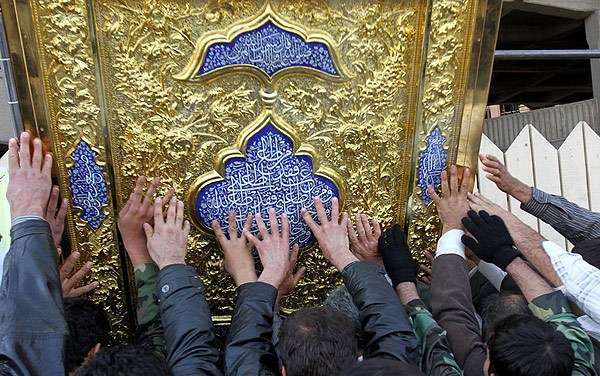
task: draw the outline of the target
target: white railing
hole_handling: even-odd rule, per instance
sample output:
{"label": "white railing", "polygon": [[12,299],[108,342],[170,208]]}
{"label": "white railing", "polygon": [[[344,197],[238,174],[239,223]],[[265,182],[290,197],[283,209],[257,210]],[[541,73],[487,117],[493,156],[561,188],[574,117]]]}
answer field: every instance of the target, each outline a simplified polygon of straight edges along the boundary
{"label": "white railing", "polygon": [[[600,138],[587,123],[580,121],[557,150],[533,125],[526,125],[507,150],[503,153],[485,134],[482,138],[480,153],[491,154],[503,161],[511,174],[526,183],[549,193],[560,195],[582,207],[595,211],[600,211]],[[548,225],[520,209],[518,201],[502,192],[490,181],[485,178],[486,173],[479,168],[477,189],[484,195],[511,212],[542,234],[546,238],[571,249],[572,247],[564,238]]]}

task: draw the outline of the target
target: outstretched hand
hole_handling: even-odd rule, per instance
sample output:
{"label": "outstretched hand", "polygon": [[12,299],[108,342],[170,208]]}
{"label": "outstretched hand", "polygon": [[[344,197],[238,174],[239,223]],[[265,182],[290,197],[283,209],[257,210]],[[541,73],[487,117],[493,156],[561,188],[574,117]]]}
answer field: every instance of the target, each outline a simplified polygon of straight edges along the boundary
{"label": "outstretched hand", "polygon": [[55,245],[58,249],[60,247],[65,225],[65,221],[68,202],[66,198],[62,200],[59,207],[59,196],[60,194],[58,186],[53,186],[44,218],[49,223]]}
{"label": "outstretched hand", "polygon": [[6,195],[9,203],[12,219],[22,216],[37,216],[44,219],[52,187],[51,175],[52,163],[52,155],[48,153],[43,156],[42,145],[40,138],[35,138],[33,142],[33,152],[31,152],[31,137],[28,132],[23,132],[20,137],[20,143],[18,144],[16,139],[10,139],[9,144],[9,155],[8,159],[9,169],[9,181]]}
{"label": "outstretched hand", "polygon": [[148,223],[143,225],[147,240],[147,246],[152,259],[160,269],[170,265],[179,264],[185,264],[185,257],[187,253],[187,242],[190,231],[190,222],[184,219],[184,204],[173,196],[170,201],[166,214],[163,211],[163,202],[161,198],[156,199],[154,205],[154,226]]}
{"label": "outstretched hand", "polygon": [[359,260],[371,262],[383,265],[382,257],[378,248],[378,244],[381,234],[381,228],[377,219],[373,218],[370,223],[368,215],[357,213],[355,217],[355,223],[354,227],[349,219],[348,224],[348,233],[350,244],[350,250]]}
{"label": "outstretched hand", "polygon": [[457,169],[456,165],[450,166],[450,177],[448,180],[448,173],[444,170],[441,175],[441,187],[442,193],[441,197],[436,192],[433,186],[428,186],[428,192],[432,199],[437,209],[443,227],[441,233],[445,233],[453,229],[463,229],[461,220],[469,210],[469,206],[467,202],[468,184],[470,176],[470,170],[465,168],[463,174],[462,182],[459,187]]}
{"label": "outstretched hand", "polygon": [[218,221],[214,220],[212,223],[212,228],[224,254],[224,259],[223,264],[224,268],[233,278],[237,286],[250,282],[256,281],[257,279],[254,261],[251,253],[252,245],[248,240],[244,232],[250,230],[253,220],[252,215],[248,215],[241,233],[238,235],[236,216],[236,212],[230,212],[228,218],[228,235],[224,233]]}
{"label": "outstretched hand", "polygon": [[383,257],[383,261],[386,271],[392,282],[394,289],[399,284],[403,282],[409,282],[416,283],[417,271],[417,265],[409,249],[406,238],[399,224],[395,224],[393,227],[385,231],[379,241],[379,249]]}
{"label": "outstretched hand", "polygon": [[[160,178],[155,178],[150,184],[145,194],[143,193],[147,182],[145,176],[139,176],[136,181],[135,187],[128,200],[119,213],[118,222],[118,227],[127,253],[134,267],[146,263],[152,262],[147,246],[147,241],[143,226],[146,223],[153,224],[154,212],[153,200],[160,183]],[[174,193],[171,189],[161,201],[165,203],[169,202]]]}
{"label": "outstretched hand", "polygon": [[501,161],[496,158],[495,156],[487,154],[481,154],[479,158],[482,164],[482,169],[487,173],[486,178],[495,183],[500,190],[514,197],[522,203],[528,203],[532,196],[532,191],[530,187],[511,175]]}
{"label": "outstretched hand", "polygon": [[270,231],[266,226],[260,213],[256,213],[255,217],[260,235],[260,239],[250,233],[249,229],[244,229],[244,235],[256,249],[259,255],[263,267],[263,271],[257,280],[269,284],[278,290],[286,278],[291,267],[292,261],[296,259],[299,249],[297,245],[294,245],[291,252],[289,246],[289,221],[285,212],[281,217],[281,228],[280,230],[275,210],[271,207],[268,211],[269,217],[269,223]]}
{"label": "outstretched hand", "polygon": [[516,258],[520,256],[520,252],[515,248],[513,240],[506,226],[500,217],[494,215],[490,216],[486,211],[481,211],[477,213],[472,210],[468,212],[468,217],[463,218],[463,223],[465,227],[473,237],[463,235],[462,242],[481,259],[487,262],[494,264],[503,270]]}
{"label": "outstretched hand", "polygon": [[301,212],[303,218],[313,233],[324,255],[333,266],[337,268],[341,273],[347,265],[358,260],[358,258],[350,252],[348,234],[348,217],[347,213],[342,213],[340,222],[339,205],[338,199],[334,197],[332,203],[331,219],[328,219],[322,201],[318,197],[313,199],[320,225],[316,223],[308,211],[304,207]]}
{"label": "outstretched hand", "polygon": [[63,298],[72,298],[82,296],[94,290],[99,286],[98,282],[92,282],[88,284],[80,286],[81,281],[89,274],[93,265],[92,262],[87,262],[73,274],[76,264],[80,256],[80,252],[72,252],[65,260],[61,266],[59,272],[63,296]]}

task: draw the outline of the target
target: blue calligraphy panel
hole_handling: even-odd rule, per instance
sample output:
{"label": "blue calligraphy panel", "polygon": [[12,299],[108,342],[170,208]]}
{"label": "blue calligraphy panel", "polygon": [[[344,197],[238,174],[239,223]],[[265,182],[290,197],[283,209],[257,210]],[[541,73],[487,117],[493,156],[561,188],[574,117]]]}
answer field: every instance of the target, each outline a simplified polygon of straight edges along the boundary
{"label": "blue calligraphy panel", "polygon": [[[331,212],[331,199],[340,196],[339,190],[333,180],[313,173],[313,160],[309,156],[293,154],[293,140],[271,124],[267,124],[248,140],[245,153],[247,158],[233,158],[226,161],[224,171],[224,179],[207,185],[201,188],[197,195],[195,208],[196,214],[203,226],[209,229],[213,220],[218,220],[223,229],[227,229],[227,216],[230,211],[236,211],[238,228],[242,228],[245,219],[248,214],[262,213],[263,218],[267,218],[269,208],[274,208],[278,216],[286,212],[290,223],[290,244],[298,244],[302,249],[310,246],[314,240],[312,233],[301,217],[300,210],[305,207],[316,219],[316,212],[313,202],[313,197],[320,197],[324,203],[328,216]],[[252,231],[257,234],[256,224],[254,221]]]}
{"label": "blue calligraphy panel", "polygon": [[105,216],[102,210],[103,206],[108,204],[107,184],[103,172],[103,168],[97,164],[96,160],[97,154],[86,141],[81,140],[76,147],[71,156],[75,164],[68,169],[69,179],[73,206],[80,208],[82,211],[80,218],[88,224],[95,230],[99,228]]}
{"label": "blue calligraphy panel", "polygon": [[198,74],[203,75],[226,67],[238,65],[250,65],[262,71],[270,77],[279,71],[291,67],[305,67],[312,68],[333,76],[340,76],[327,45],[319,42],[307,42],[300,36],[285,30],[269,21],[253,30],[240,34],[230,43],[217,43],[208,47],[205,58],[200,67]]}
{"label": "blue calligraphy panel", "polygon": [[418,179],[417,183],[421,190],[421,197],[424,203],[428,205],[432,202],[432,199],[427,191],[427,186],[430,185],[436,187],[441,184],[441,173],[446,168],[447,160],[447,153],[443,146],[446,140],[440,129],[437,127],[434,128],[426,139],[426,148],[419,154],[418,169]]}

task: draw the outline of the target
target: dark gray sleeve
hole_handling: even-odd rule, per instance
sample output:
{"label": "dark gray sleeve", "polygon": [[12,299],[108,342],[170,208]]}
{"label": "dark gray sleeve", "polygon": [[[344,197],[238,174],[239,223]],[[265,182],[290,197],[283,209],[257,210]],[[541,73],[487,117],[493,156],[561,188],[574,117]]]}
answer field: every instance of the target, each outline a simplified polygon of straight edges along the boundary
{"label": "dark gray sleeve", "polygon": [[372,263],[364,262],[355,262],[345,267],[342,273],[345,285],[359,311],[359,317],[367,344],[364,353],[364,358],[387,358],[409,363],[416,364],[418,359],[418,343],[405,308],[400,302],[394,290],[385,277],[385,271],[380,267]]}
{"label": "dark gray sleeve", "polygon": [[454,254],[446,254],[435,257],[432,268],[431,297],[431,306],[433,316],[438,323],[447,333],[447,337],[458,364],[462,367],[466,376],[481,376],[483,367],[486,357],[486,348],[481,336],[481,332],[472,301],[471,291],[468,272],[464,258]]}
{"label": "dark gray sleeve", "polygon": [[241,285],[237,290],[237,299],[234,314],[229,331],[225,353],[225,375],[279,375],[278,359],[272,341],[274,310],[277,294],[277,289],[270,285],[262,282],[252,282]]}
{"label": "dark gray sleeve", "polygon": [[215,341],[214,329],[208,304],[205,298],[203,287],[194,268],[183,265],[171,265],[160,270],[157,284],[162,325],[164,330],[167,349],[167,361],[173,375],[222,375],[217,366],[219,355]]}
{"label": "dark gray sleeve", "polygon": [[525,211],[540,219],[548,224],[574,244],[584,240],[600,238],[600,213],[596,213],[581,207],[567,200],[563,197],[549,194],[536,188],[532,188],[532,198],[527,204],[521,204],[521,208]]}
{"label": "dark gray sleeve", "polygon": [[4,270],[0,292],[0,358],[7,360],[7,364],[16,374],[57,375],[64,374],[64,347],[67,330],[64,316],[61,285],[57,265],[57,254],[48,223],[40,219],[31,219],[13,226],[11,230],[11,245],[4,261]]}

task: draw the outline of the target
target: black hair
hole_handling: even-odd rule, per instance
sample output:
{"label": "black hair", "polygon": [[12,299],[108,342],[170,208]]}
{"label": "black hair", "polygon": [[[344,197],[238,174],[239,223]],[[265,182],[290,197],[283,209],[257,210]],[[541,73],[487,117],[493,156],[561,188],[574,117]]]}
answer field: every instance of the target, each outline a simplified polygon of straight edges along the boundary
{"label": "black hair", "polygon": [[343,369],[358,360],[358,348],[357,333],[353,322],[345,315],[334,309],[326,307],[300,309],[284,321],[280,329],[279,340],[277,347],[279,356],[288,376],[329,376],[336,375]]}
{"label": "black hair", "polygon": [[517,314],[506,317],[497,323],[492,336],[488,344],[490,357],[490,374],[493,373],[497,376],[570,376],[572,372],[574,363],[574,352],[565,336],[552,325],[533,316]]}
{"label": "black hair", "polygon": [[388,359],[374,358],[376,359],[369,359],[355,364],[343,372],[343,376],[424,376],[424,374],[416,367],[400,361]]}
{"label": "black hair", "polygon": [[90,361],[84,366],[77,370],[76,376],[110,376],[117,375],[140,376],[169,376],[170,372],[165,361],[157,356],[151,349],[145,346],[137,345],[121,345],[103,349]]}
{"label": "black hair", "polygon": [[523,296],[523,295],[512,292],[503,291],[503,292],[493,294],[485,298],[482,303],[481,313],[483,337],[487,342],[493,333],[493,329],[497,323],[508,316],[516,314],[527,315],[531,314],[527,302]]}
{"label": "black hair", "polygon": [[65,345],[65,369],[67,373],[71,372],[80,367],[91,349],[99,342],[103,347],[108,345],[110,328],[109,320],[105,312],[97,305],[86,298],[65,298],[64,303],[65,318],[69,331]]}

